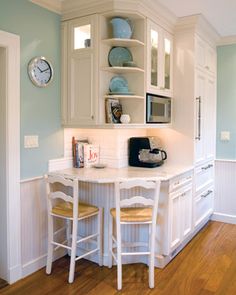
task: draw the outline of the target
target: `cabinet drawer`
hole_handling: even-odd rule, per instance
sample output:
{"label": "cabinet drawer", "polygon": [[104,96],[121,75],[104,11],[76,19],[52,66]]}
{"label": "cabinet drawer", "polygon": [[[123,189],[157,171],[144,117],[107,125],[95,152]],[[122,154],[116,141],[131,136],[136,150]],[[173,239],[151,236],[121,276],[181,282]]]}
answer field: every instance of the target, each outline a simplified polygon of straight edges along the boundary
{"label": "cabinet drawer", "polygon": [[204,187],[208,184],[213,181],[214,175],[214,167],[213,162],[209,162],[197,167],[195,170],[195,176],[196,192],[198,192]]}
{"label": "cabinet drawer", "polygon": [[213,212],[213,197],[214,193],[213,186],[211,186],[209,187],[201,193],[197,195],[197,196],[194,200],[194,227],[196,227],[208,216]]}
{"label": "cabinet drawer", "polygon": [[188,173],[187,174],[181,175],[175,178],[170,181],[169,190],[169,192],[172,192],[177,190],[183,187],[184,186],[189,184],[192,183],[192,174]]}

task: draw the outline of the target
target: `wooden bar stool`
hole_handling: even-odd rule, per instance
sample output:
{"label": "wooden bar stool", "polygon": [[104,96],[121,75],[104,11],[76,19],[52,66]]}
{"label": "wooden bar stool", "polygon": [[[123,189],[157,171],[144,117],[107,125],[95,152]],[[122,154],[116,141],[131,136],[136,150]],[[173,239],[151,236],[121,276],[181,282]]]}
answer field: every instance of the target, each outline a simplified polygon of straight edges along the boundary
{"label": "wooden bar stool", "polygon": [[[47,185],[48,215],[48,248],[46,272],[47,274],[51,273],[53,257],[53,251],[57,250],[60,246],[70,251],[70,254],[69,283],[74,282],[75,261],[97,252],[99,257],[99,265],[102,266],[102,209],[94,206],[82,203],[79,203],[79,187],[78,180],[73,180],[67,179],[61,176],[55,176],[49,175],[45,177]],[[86,236],[78,235],[78,222],[95,216],[97,217],[97,232]],[[93,249],[87,250],[86,253],[76,257],[76,252],[78,245],[85,242],[90,244],[96,247]],[[54,224],[53,219],[57,218],[62,219],[66,221],[66,227],[64,226],[58,230],[54,231]],[[66,230],[66,240],[62,242],[57,242],[56,236],[61,232]]]}
{"label": "wooden bar stool", "polygon": [[[140,179],[135,179],[115,183],[115,196],[116,208],[110,209],[111,216],[109,226],[109,266],[112,267],[112,259],[113,257],[117,264],[117,286],[118,290],[122,290],[122,256],[133,255],[149,255],[149,287],[154,289],[154,263],[155,241],[156,225],[160,187],[160,180],[151,181]],[[129,252],[123,252],[121,247],[140,247],[141,243],[128,243],[127,245],[121,241],[121,225],[127,225],[127,224],[131,225],[144,224],[149,224],[149,242],[146,243],[147,251]],[[137,195],[121,200],[121,191],[126,189],[126,191],[137,187],[152,191],[154,195],[153,199],[148,198],[140,195]],[[113,219],[116,223],[116,239],[113,233]],[[139,205],[139,207],[134,207],[134,205]],[[116,248],[116,253],[112,250]]]}

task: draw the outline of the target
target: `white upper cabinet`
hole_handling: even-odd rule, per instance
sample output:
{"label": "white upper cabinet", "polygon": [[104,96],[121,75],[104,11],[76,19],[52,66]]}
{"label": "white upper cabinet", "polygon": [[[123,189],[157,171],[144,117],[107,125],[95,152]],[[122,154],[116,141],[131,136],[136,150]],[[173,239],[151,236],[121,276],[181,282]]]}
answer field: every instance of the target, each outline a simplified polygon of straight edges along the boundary
{"label": "white upper cabinet", "polygon": [[216,74],[216,50],[210,46],[207,42],[198,36],[197,35],[195,39],[196,55],[196,66],[209,72],[209,73]]}
{"label": "white upper cabinet", "polygon": [[96,28],[97,24],[97,15],[85,17],[63,23],[64,32],[62,46],[63,69],[62,78],[63,79],[62,84],[64,84],[62,94],[63,95],[62,102],[62,107],[63,121],[65,125],[93,125],[96,121],[97,117],[96,113],[97,103],[98,89],[97,85],[98,67],[97,38]]}
{"label": "white upper cabinet", "polygon": [[146,69],[147,77],[147,92],[167,96],[172,96],[172,84],[173,82],[172,75],[173,43],[172,35],[167,32],[159,26],[151,21],[148,20],[147,25],[147,71]]}

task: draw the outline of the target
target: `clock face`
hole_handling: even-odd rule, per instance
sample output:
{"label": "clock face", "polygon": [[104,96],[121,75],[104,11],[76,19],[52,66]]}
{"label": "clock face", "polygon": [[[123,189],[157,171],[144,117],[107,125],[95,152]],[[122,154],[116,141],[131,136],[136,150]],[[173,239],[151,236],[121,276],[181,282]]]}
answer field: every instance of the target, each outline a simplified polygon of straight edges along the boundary
{"label": "clock face", "polygon": [[51,65],[50,62],[43,57],[37,57],[33,59],[29,62],[28,69],[29,76],[32,82],[37,86],[42,87],[46,87],[52,80],[53,74],[53,70]]}

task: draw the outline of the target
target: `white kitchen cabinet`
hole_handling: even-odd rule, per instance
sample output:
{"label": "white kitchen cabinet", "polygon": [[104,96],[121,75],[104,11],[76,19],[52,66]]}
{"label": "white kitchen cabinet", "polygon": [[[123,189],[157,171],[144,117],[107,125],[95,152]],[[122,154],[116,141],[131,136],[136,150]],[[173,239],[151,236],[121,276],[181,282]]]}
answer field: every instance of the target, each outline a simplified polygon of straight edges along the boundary
{"label": "white kitchen cabinet", "polygon": [[214,179],[214,161],[209,161],[209,162],[196,166],[195,171],[195,194],[198,195],[201,190],[205,187],[209,186],[210,183],[213,183]]}
{"label": "white kitchen cabinet", "polygon": [[214,188],[212,183],[211,185],[202,190],[200,193],[198,193],[194,199],[193,211],[194,223],[194,228],[196,228],[213,213],[213,204]]}
{"label": "white kitchen cabinet", "polygon": [[64,124],[69,126],[86,125],[95,125],[97,118],[98,83],[97,85],[98,67],[97,38],[97,26],[98,24],[97,15],[76,19],[63,23],[62,48],[62,85],[62,120]]}
{"label": "white kitchen cabinet", "polygon": [[172,71],[173,61],[173,39],[172,35],[153,22],[149,20],[147,22],[147,77],[147,92],[154,94],[162,95],[172,97],[172,91],[173,75]]}
{"label": "white kitchen cabinet", "polygon": [[192,228],[192,185],[188,185],[177,191],[170,194],[169,207],[169,219],[170,217],[169,224],[169,253],[171,252],[179,246],[179,244],[185,240],[191,232]]}
{"label": "white kitchen cabinet", "polygon": [[[179,147],[187,160],[189,164],[199,165],[214,159],[215,155],[215,141],[216,119],[216,78],[215,74],[216,64],[216,60],[214,56],[216,53],[216,46],[217,34],[209,28],[207,23],[202,16],[192,16],[180,19],[177,25],[175,36],[174,61],[174,110],[173,108],[174,116],[173,125],[176,130],[187,136],[179,142]],[[213,49],[214,53],[209,54]],[[199,24],[205,24],[201,27]]]}
{"label": "white kitchen cabinet", "polygon": [[216,118],[216,78],[209,74],[198,69],[196,69],[195,72],[195,164],[214,159],[215,151],[215,140]]}
{"label": "white kitchen cabinet", "polygon": [[211,46],[204,40],[200,37],[198,36],[197,35],[195,39],[196,55],[196,66],[207,71],[209,73],[216,75],[216,49]]}

